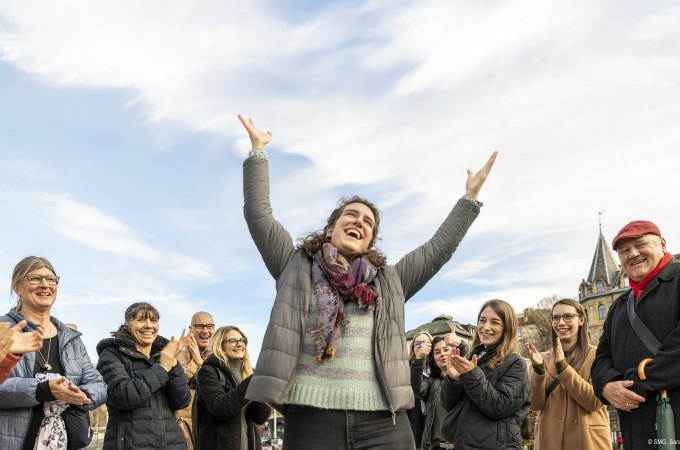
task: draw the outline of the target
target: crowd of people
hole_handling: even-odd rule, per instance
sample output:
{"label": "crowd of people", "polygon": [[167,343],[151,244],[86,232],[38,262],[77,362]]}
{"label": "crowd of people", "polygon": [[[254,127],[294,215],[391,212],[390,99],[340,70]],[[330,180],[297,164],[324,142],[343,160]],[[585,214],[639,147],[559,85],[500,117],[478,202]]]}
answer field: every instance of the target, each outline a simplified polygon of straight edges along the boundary
{"label": "crowd of people", "polygon": [[[535,425],[535,449],[612,449],[607,405],[615,406],[621,419],[622,440],[628,449],[656,448],[664,437],[657,436],[655,395],[665,390],[680,418],[680,364],[680,263],[671,257],[659,229],[651,221],[633,221],[622,228],[612,243],[632,286],[610,308],[599,343],[589,342],[587,316],[580,302],[562,298],[551,307],[552,348],[542,352],[533,345],[526,345],[526,358],[520,355],[516,316],[511,304],[499,299],[488,300],[478,312],[475,335],[469,345],[454,333],[434,337],[425,330],[415,335],[409,347],[405,334],[404,304],[420,290],[451,257],[483,206],[477,197],[494,164],[496,151],[479,172],[468,171],[464,194],[431,238],[390,266],[375,245],[381,218],[377,206],[358,196],[341,199],[322,229],[303,236],[297,244],[274,216],[270,202],[269,169],[265,148],[273,134],[256,128],[252,120],[239,116],[253,147],[243,169],[244,216],[254,242],[276,284],[276,295],[255,370],[248,355],[248,337],[235,325],[217,327],[211,314],[201,311],[192,316],[188,334],[168,339],[159,335],[160,310],[147,302],[135,302],[125,310],[120,327],[97,344],[98,362],[94,367],[78,333],[50,314],[57,297],[59,277],[48,259],[32,256],[22,259],[13,271],[11,286],[18,303],[0,319],[0,449],[83,449],[91,440],[88,412],[105,403],[108,410],[104,449],[214,449],[261,450],[261,429],[274,408],[285,415],[284,445],[287,450],[413,449],[522,449],[524,429]],[[648,358],[644,374],[638,373],[638,363]]]}

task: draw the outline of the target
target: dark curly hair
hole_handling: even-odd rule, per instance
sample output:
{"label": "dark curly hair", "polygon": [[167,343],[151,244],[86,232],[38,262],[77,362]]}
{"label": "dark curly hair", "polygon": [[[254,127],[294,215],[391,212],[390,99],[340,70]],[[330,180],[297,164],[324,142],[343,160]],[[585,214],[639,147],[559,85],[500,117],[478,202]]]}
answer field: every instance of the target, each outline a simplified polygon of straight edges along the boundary
{"label": "dark curly hair", "polygon": [[298,249],[304,250],[307,254],[311,256],[321,249],[324,243],[330,242],[326,232],[327,227],[333,227],[347,205],[354,203],[359,203],[368,207],[372,212],[375,219],[375,223],[373,229],[373,236],[366,252],[356,256],[366,257],[375,267],[383,267],[386,263],[386,256],[379,250],[372,247],[376,239],[379,231],[380,219],[379,209],[371,202],[357,195],[349,197],[342,197],[338,202],[338,206],[332,211],[327,220],[326,226],[322,229],[307,234],[299,239]]}

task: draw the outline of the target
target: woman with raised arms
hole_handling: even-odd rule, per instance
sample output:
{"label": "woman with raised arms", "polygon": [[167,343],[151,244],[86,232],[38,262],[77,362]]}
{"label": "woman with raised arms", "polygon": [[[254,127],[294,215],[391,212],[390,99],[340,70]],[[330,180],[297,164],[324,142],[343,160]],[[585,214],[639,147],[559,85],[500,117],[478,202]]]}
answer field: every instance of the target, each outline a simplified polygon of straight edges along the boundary
{"label": "woman with raised arms", "polygon": [[[373,449],[412,450],[416,447],[405,410],[414,407],[404,326],[404,304],[429,281],[450,258],[481,209],[477,197],[496,159],[495,151],[480,172],[468,171],[465,194],[457,203],[432,238],[391,265],[386,264],[386,257],[374,247],[380,224],[380,213],[374,204],[358,196],[342,199],[321,230],[306,235],[296,247],[289,233],[273,216],[269,195],[269,169],[265,148],[273,134],[257,129],[252,120],[239,117],[251,140],[252,152],[244,163],[244,213],[252,237],[271,275],[276,281],[277,293],[255,371],[245,398],[278,405],[286,412],[285,447],[297,450]],[[350,177],[371,170],[355,161],[346,175]]]}

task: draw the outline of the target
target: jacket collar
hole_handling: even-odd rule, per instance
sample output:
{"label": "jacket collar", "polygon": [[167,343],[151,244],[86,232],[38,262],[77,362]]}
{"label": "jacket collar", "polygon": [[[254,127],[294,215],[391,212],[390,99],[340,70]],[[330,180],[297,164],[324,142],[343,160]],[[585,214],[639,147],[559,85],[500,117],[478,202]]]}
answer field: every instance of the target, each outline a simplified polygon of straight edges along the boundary
{"label": "jacket collar", "polygon": [[[104,349],[114,347],[128,354],[138,354],[147,358],[143,354],[136,349],[136,341],[130,333],[119,329],[111,334],[114,337],[103,339],[98,343],[96,349],[99,356]],[[151,355],[158,353],[162,350],[169,341],[165,338],[159,335],[152,344]]]}
{"label": "jacket collar", "polygon": [[[55,325],[60,341],[68,341],[83,334],[78,331],[74,330],[65,325],[64,323],[52,316],[50,316],[50,321]],[[34,331],[37,329],[37,325],[24,317],[17,309],[15,306],[6,314],[11,320],[15,324],[23,320],[27,320],[27,325],[23,331]]]}
{"label": "jacket collar", "polygon": [[[663,282],[667,282],[677,277],[680,270],[680,263],[677,259],[673,258],[657,275],[657,276],[650,280],[648,284],[638,299],[639,301],[646,297]],[[629,291],[626,291],[626,298],[627,296]]]}

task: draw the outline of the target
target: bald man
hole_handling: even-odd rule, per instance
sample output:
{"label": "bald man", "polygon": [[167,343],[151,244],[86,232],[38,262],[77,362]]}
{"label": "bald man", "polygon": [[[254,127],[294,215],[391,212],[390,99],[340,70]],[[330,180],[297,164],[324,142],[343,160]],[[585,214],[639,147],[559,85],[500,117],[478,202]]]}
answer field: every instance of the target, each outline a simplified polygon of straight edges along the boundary
{"label": "bald man", "polygon": [[[182,351],[178,357],[178,362],[184,367],[186,376],[192,394],[192,404],[195,390],[194,375],[208,356],[207,345],[215,330],[215,325],[212,315],[204,311],[199,311],[192,316],[191,323],[189,327],[189,343],[186,348]],[[191,403],[188,407],[182,410],[176,411],[175,416],[185,437],[188,449],[192,450],[194,442],[192,428],[192,405]]]}

